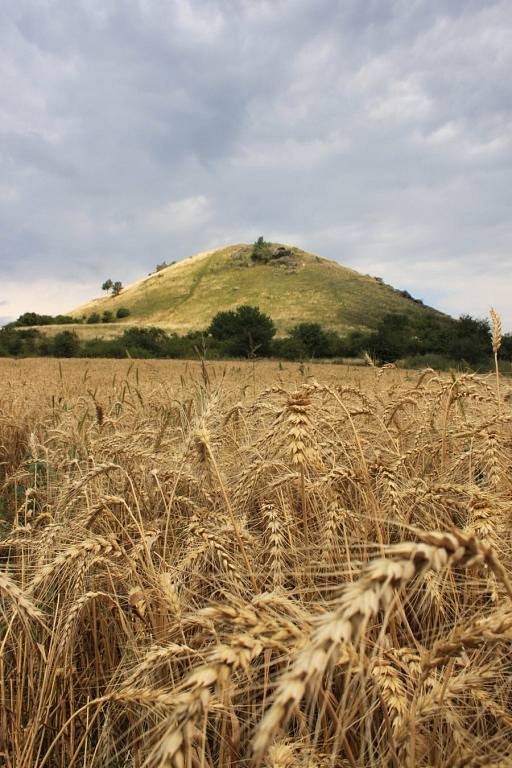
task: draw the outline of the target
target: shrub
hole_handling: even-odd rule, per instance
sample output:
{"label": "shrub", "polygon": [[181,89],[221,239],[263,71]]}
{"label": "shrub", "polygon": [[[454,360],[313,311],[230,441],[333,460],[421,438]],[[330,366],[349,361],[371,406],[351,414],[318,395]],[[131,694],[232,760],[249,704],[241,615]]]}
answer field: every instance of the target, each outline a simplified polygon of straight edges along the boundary
{"label": "shrub", "polygon": [[109,323],[113,321],[113,313],[109,310],[105,310],[103,313],[102,318],[102,322],[105,323]]}
{"label": "shrub", "polygon": [[95,324],[99,323],[101,319],[99,313],[95,312],[88,316],[87,320],[87,324]]}
{"label": "shrub", "polygon": [[271,352],[273,357],[281,358],[289,360],[301,360],[307,357],[308,355],[307,351],[300,339],[288,336],[284,338],[274,339],[272,343]]}
{"label": "shrub", "polygon": [[120,307],[116,312],[116,318],[118,319],[122,319],[128,317],[131,313],[129,309],[125,307]]}
{"label": "shrub", "polygon": [[446,371],[463,367],[460,362],[440,354],[430,353],[431,354],[409,356],[400,361],[400,367],[406,368],[417,369],[431,368],[435,370]]}

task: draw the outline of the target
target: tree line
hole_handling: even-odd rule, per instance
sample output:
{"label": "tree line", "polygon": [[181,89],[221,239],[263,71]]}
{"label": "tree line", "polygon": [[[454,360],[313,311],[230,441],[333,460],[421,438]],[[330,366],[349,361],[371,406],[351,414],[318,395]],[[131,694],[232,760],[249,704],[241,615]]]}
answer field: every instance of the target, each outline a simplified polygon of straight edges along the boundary
{"label": "tree line", "polygon": [[[156,327],[128,327],[120,337],[112,339],[81,339],[73,330],[63,330],[52,337],[43,334],[29,325],[62,323],[64,315],[55,318],[27,313],[0,330],[0,356],[16,356],[178,358],[206,357],[210,359],[270,357],[291,360],[358,358],[368,355],[378,363],[401,361],[407,367],[426,367],[445,368],[464,366],[485,370],[492,365],[491,329],[487,320],[464,315],[458,319],[427,314],[414,317],[393,313],[385,315],[374,330],[354,330],[343,336],[314,322],[296,324],[284,337],[276,337],[276,327],[272,319],[257,307],[242,305],[236,309],[217,313],[207,328],[180,336]],[[512,361],[512,334],[505,334],[501,350],[502,368],[510,368]]]}
{"label": "tree line", "polygon": [[84,323],[91,324],[107,323],[114,322],[119,319],[123,319],[127,317],[131,314],[129,309],[125,307],[119,307],[115,313],[107,309],[101,313],[96,312],[76,318],[72,316],[60,314],[54,316],[32,312],[26,312],[19,316],[18,319],[3,327],[8,329],[13,328],[38,326],[47,325],[61,325],[80,324]]}

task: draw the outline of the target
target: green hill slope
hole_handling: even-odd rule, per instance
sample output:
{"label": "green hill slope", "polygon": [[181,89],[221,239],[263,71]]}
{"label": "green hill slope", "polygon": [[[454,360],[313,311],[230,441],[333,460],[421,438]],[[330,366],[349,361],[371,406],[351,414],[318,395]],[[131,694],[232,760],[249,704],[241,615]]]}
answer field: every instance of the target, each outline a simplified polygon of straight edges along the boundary
{"label": "green hill slope", "polygon": [[[299,322],[314,321],[325,327],[342,333],[355,328],[374,328],[382,316],[389,312],[398,312],[410,315],[438,313],[374,278],[359,273],[334,262],[289,246],[271,245],[269,259],[266,263],[254,262],[251,257],[252,246],[238,244],[198,254],[171,265],[123,289],[118,297],[107,296],[96,299],[72,311],[77,318],[94,312],[115,311],[121,307],[128,307],[131,313],[124,324],[156,325],[179,333],[206,328],[214,315],[219,311],[245,304],[257,305],[272,317],[281,334]],[[96,333],[102,326],[94,326]]]}

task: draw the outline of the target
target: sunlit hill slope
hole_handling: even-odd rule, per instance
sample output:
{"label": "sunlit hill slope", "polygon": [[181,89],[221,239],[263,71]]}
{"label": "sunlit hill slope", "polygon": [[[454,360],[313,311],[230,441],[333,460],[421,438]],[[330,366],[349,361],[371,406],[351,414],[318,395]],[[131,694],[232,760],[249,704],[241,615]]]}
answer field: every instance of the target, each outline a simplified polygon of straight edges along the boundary
{"label": "sunlit hill slope", "polygon": [[[72,314],[79,318],[108,310],[114,313],[121,307],[129,308],[130,314],[122,324],[156,325],[179,333],[206,328],[215,313],[244,304],[256,305],[272,317],[281,334],[299,322],[317,322],[326,328],[343,333],[354,328],[374,328],[383,315],[392,311],[411,315],[437,312],[377,279],[353,270],[295,247],[271,244],[267,262],[256,262],[251,258],[252,245],[237,244],[200,253],[168,266],[124,288],[119,296],[105,295],[73,310]],[[105,327],[94,326],[94,331],[98,336]]]}

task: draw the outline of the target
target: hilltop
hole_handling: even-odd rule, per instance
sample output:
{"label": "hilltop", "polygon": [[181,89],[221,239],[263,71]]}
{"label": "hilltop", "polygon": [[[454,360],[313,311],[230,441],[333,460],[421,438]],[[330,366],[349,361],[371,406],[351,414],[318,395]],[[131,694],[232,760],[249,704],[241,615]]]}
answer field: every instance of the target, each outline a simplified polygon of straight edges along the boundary
{"label": "hilltop", "polygon": [[[336,262],[304,251],[296,247],[273,243],[268,246],[267,261],[254,261],[251,256],[252,245],[238,244],[203,252],[174,263],[124,288],[119,296],[103,296],[73,310],[71,315],[81,318],[95,312],[116,311],[121,307],[129,308],[130,316],[119,327],[126,325],[155,325],[180,334],[205,328],[217,312],[245,304],[257,305],[272,317],[280,334],[301,322],[317,322],[327,329],[345,333],[353,329],[374,329],[385,313],[394,312],[411,315],[439,313],[414,299],[404,292],[385,284],[381,279],[361,274]],[[95,333],[106,331],[114,332],[113,326],[93,326]]]}

